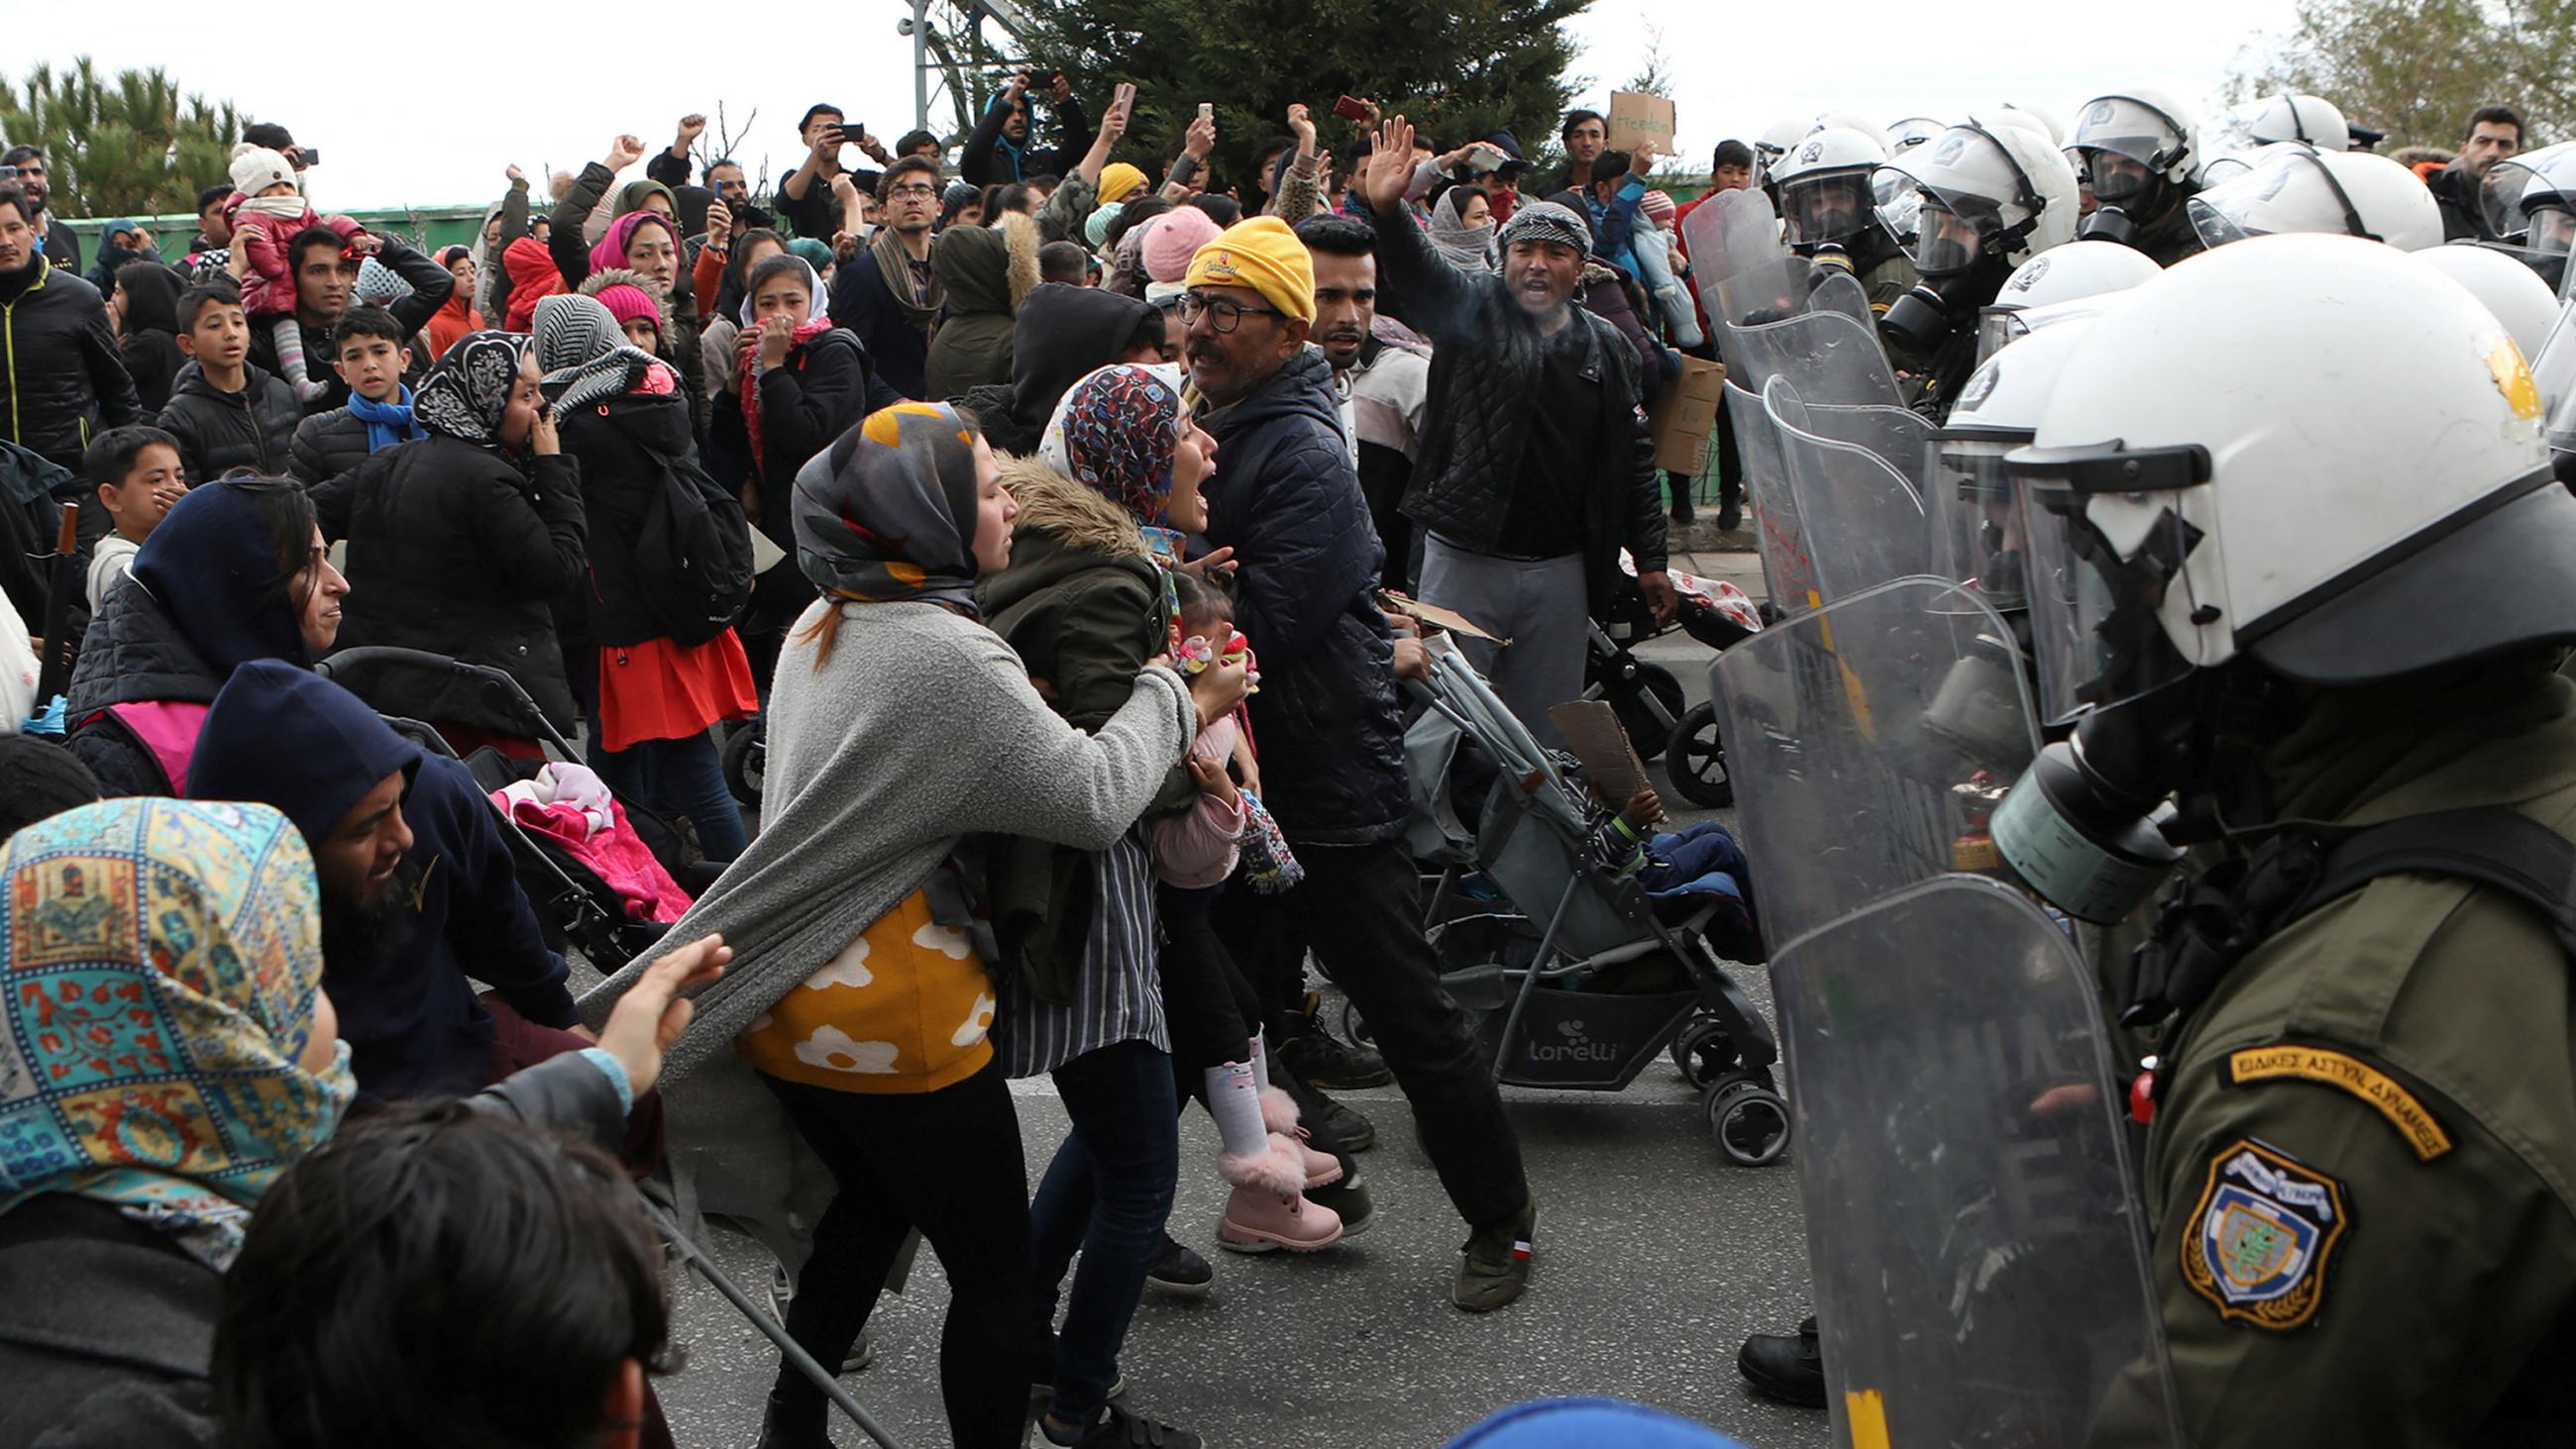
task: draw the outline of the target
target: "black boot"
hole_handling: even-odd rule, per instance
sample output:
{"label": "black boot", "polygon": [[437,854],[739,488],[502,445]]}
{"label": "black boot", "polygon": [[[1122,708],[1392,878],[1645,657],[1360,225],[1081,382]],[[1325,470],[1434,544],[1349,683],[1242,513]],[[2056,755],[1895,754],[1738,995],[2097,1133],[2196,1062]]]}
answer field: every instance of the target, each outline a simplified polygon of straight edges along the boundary
{"label": "black boot", "polygon": [[1801,1407],[1822,1408],[1826,1405],[1826,1388],[1815,1317],[1804,1319],[1794,1336],[1754,1335],[1746,1340],[1739,1352],[1739,1370],[1755,1391],[1765,1397]]}
{"label": "black boot", "polygon": [[756,1449],[833,1449],[827,1426],[830,1402],[818,1394],[786,1399],[773,1390],[766,1404],[762,1433]]}

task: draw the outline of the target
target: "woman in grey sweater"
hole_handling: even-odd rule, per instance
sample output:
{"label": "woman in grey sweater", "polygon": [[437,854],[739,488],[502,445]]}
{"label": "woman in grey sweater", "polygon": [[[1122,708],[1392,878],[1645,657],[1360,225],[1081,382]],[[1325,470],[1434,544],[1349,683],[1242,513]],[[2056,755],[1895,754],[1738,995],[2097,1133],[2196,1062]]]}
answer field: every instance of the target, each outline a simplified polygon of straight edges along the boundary
{"label": "woman in grey sweater", "polygon": [[[731,973],[697,999],[698,1025],[664,1068],[677,1168],[694,1179],[701,1206],[774,1229],[789,1220],[798,1162],[819,1158],[833,1186],[788,1310],[788,1331],[823,1363],[840,1363],[861,1331],[908,1229],[918,1228],[939,1255],[953,1292],[942,1348],[942,1385],[953,1437],[960,1446],[1018,1444],[1025,1412],[1030,1323],[1026,1182],[1017,1121],[987,1038],[993,999],[952,852],[967,834],[1008,831],[1100,851],[1127,833],[1203,723],[1230,711],[1244,690],[1241,672],[1187,684],[1158,661],[1138,673],[1126,704],[1090,736],[1063,722],[1036,693],[1018,656],[978,620],[972,584],[1007,563],[1014,506],[985,444],[953,408],[911,403],[879,411],[805,466],[796,479],[794,521],[803,569],[825,595],[800,618],[780,661],[768,717],[769,769],[760,836],[677,926],[672,941],[721,930],[737,951]],[[774,1386],[761,1443],[770,1449],[827,1444],[820,1391],[785,1371]],[[603,1002],[638,974],[639,961],[596,993]],[[763,1233],[793,1263],[794,1233]]]}

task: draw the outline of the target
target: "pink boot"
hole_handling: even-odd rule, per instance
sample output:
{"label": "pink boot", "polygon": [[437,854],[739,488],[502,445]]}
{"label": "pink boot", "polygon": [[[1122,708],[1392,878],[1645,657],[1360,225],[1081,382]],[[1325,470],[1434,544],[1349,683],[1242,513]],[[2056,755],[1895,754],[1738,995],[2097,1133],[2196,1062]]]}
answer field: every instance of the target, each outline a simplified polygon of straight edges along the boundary
{"label": "pink boot", "polygon": [[[1344,1235],[1341,1220],[1332,1209],[1304,1199],[1300,1194],[1304,1172],[1301,1149],[1292,1139],[1273,1135],[1269,1164],[1259,1168],[1232,1153],[1221,1157],[1221,1168],[1236,1185],[1221,1216],[1217,1237],[1219,1247],[1241,1253],[1260,1253],[1283,1247],[1294,1252],[1313,1252],[1333,1245]],[[1246,1178],[1236,1178],[1238,1168],[1246,1169]]]}
{"label": "pink boot", "polygon": [[1312,1148],[1300,1121],[1300,1112],[1291,1095],[1276,1086],[1266,1086],[1260,1089],[1259,1097],[1265,1126],[1273,1133],[1287,1136],[1297,1143],[1305,1171],[1304,1190],[1312,1190],[1330,1186],[1343,1180],[1344,1171],[1338,1158]]}

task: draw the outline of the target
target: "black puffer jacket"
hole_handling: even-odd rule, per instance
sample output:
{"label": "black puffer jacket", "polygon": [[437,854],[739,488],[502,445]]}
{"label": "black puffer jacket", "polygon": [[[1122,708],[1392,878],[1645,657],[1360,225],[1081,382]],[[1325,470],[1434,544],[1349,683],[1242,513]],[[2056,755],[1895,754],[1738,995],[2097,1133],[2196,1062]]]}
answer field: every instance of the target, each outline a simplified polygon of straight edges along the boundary
{"label": "black puffer jacket", "polygon": [[108,324],[101,295],[87,282],[39,257],[15,274],[0,274],[0,426],[6,439],[36,451],[59,465],[77,471],[88,442],[104,429],[140,421],[133,382]]}
{"label": "black puffer jacket", "polygon": [[1424,430],[1403,511],[1423,527],[1472,551],[1490,548],[1504,525],[1511,488],[1532,438],[1531,408],[1581,406],[1593,409],[1597,457],[1582,461],[1598,480],[1586,501],[1582,551],[1595,611],[1619,576],[1617,553],[1624,544],[1642,574],[1666,567],[1666,531],[1653,442],[1640,406],[1644,396],[1637,351],[1617,327],[1577,306],[1570,325],[1586,328],[1588,354],[1580,370],[1589,387],[1584,398],[1538,397],[1543,337],[1500,276],[1470,277],[1445,261],[1405,213],[1376,218],[1382,310],[1434,341]]}
{"label": "black puffer jacket", "polygon": [[177,786],[151,749],[109,710],[116,706],[155,702],[210,705],[228,675],[209,664],[148,587],[127,586],[111,590],[88,631],[67,694],[70,749],[96,774],[109,796],[174,794]]}
{"label": "black puffer jacket", "polygon": [[[456,439],[436,435],[375,453],[364,465],[313,490],[325,536],[348,541],[346,571],[353,582],[337,642],[340,649],[384,645],[414,648],[503,670],[517,679],[560,730],[573,727],[574,711],[550,606],[580,588],[585,576],[585,524],[577,463],[569,456],[539,456],[531,480],[498,454]],[[404,681],[369,699],[382,711],[428,722],[462,724],[527,738],[534,729],[459,685]]]}
{"label": "black puffer jacket", "polygon": [[186,475],[192,483],[218,478],[240,467],[265,476],[288,476],[293,439],[303,414],[290,387],[258,366],[246,363],[243,389],[235,393],[221,392],[206,378],[198,361],[191,360],[180,370],[169,402],[154,422],[177,439]]}
{"label": "black puffer jacket", "polygon": [[695,465],[688,404],[683,394],[626,394],[569,413],[559,420],[563,450],[580,463],[590,571],[577,606],[558,611],[570,638],[577,634],[591,643],[614,646],[706,632],[706,620],[672,620],[663,608],[678,597],[669,580],[679,561],[641,546],[667,471],[676,467],[681,477],[694,483],[721,528],[744,530],[741,504]]}
{"label": "black puffer jacket", "polygon": [[318,484],[347,473],[362,465],[370,455],[367,424],[353,415],[345,406],[303,418],[292,434],[290,466],[295,477],[309,484]]}
{"label": "black puffer jacket", "polygon": [[1245,400],[1200,420],[1219,442],[1219,469],[1210,486],[1209,543],[1236,549],[1236,621],[1258,655],[1263,680],[1250,705],[1270,810],[1292,842],[1364,845],[1400,835],[1408,809],[1391,642],[1374,596],[1384,560],[1340,425],[1330,366],[1319,352],[1306,348]]}

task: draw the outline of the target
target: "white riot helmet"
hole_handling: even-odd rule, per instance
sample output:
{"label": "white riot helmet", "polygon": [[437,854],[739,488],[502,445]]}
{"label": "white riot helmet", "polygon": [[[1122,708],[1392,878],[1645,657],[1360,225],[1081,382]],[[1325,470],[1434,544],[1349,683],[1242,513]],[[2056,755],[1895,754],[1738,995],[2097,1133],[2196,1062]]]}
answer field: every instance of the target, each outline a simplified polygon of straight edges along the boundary
{"label": "white riot helmet", "polygon": [[1819,113],[1813,120],[1809,134],[1837,128],[1854,130],[1873,137],[1877,136],[1881,129],[1878,123],[1851,111],[1843,110],[1828,110]]}
{"label": "white riot helmet", "polygon": [[2207,158],[2196,176],[2196,182],[2203,190],[2247,173],[2255,163],[2255,157],[2242,153],[2231,153]]}
{"label": "white riot helmet", "polygon": [[2495,162],[2480,185],[2480,201],[2489,230],[2503,240],[2515,242],[2539,253],[2567,253],[2576,239],[2576,142],[2564,142]]}
{"label": "white riot helmet", "polygon": [[1980,320],[1979,361],[1993,357],[2002,347],[2044,325],[2039,316],[2052,320],[2074,315],[2089,316],[2101,310],[2101,304],[2076,308],[2076,304],[2103,299],[2144,283],[2162,270],[2154,261],[2130,247],[2099,240],[2077,240],[2034,257],[2014,270]]}
{"label": "white riot helmet", "polygon": [[2066,142],[2066,131],[2063,123],[2055,113],[2045,108],[2006,101],[1994,110],[1982,113],[1992,123],[2021,125],[2038,133],[2053,147],[2062,147]]}
{"label": "white riot helmet", "polygon": [[2443,218],[2429,188],[2403,165],[2374,153],[2342,151],[2321,152],[2295,142],[2265,147],[2248,173],[2203,191],[2188,203],[2192,221],[2204,244],[2213,248],[2251,236],[2298,232],[2336,233],[2382,241],[2407,252],[2440,245],[2444,238]]}
{"label": "white riot helmet", "polygon": [[2099,96],[2084,105],[2067,149],[2071,161],[2098,204],[2078,234],[2124,244],[2137,244],[2141,225],[2169,216],[2176,201],[2189,194],[2198,160],[2196,122],[2190,114],[2158,92],[2145,91]]}
{"label": "white riot helmet", "polygon": [[2504,326],[2526,358],[2537,358],[2560,313],[2560,304],[2546,283],[2528,266],[2507,253],[2474,244],[2452,244],[2423,249],[2410,255],[2446,275],[2476,296]]}
{"label": "white riot helmet", "polygon": [[2311,94],[2282,93],[2268,96],[2242,109],[2238,121],[2244,136],[2254,146],[2291,141],[2302,142],[2323,150],[2349,150],[2352,136],[2346,115],[2332,102]]}
{"label": "white riot helmet", "polygon": [[1982,595],[2000,614],[2026,608],[2027,553],[2025,520],[2003,460],[2006,454],[2031,442],[2057,379],[2084,337],[2091,314],[2020,340],[1980,364],[1961,389],[1956,405],[1928,445],[1923,494],[1933,531],[1933,571]]}
{"label": "white riot helmet", "polygon": [[2250,239],[2165,271],[2097,318],[2058,379],[2033,443],[2005,460],[2030,522],[2032,632],[2083,646],[2041,691],[2052,718],[2076,717],[2072,739],[2048,745],[1991,818],[2001,855],[2040,894],[2083,920],[2117,921],[2168,871],[2177,853],[2149,823],[2177,793],[2227,807],[2260,743],[2204,727],[2210,718],[2248,718],[2270,680],[2345,689],[2576,638],[2576,498],[2552,484],[2533,379],[2504,327],[2468,292],[2388,249],[2339,236],[2293,235]]}
{"label": "white riot helmet", "polygon": [[[1989,125],[1975,118],[1889,162],[1886,169],[1905,177],[1918,204],[1909,251],[1924,281],[1896,302],[1880,320],[1894,343],[1919,357],[1929,357],[1956,325],[1992,298],[2009,269],[2072,238],[2076,205],[2075,178],[2063,155],[2035,129],[2018,124]],[[1889,215],[1890,233],[1903,234]]]}
{"label": "white riot helmet", "polygon": [[1785,224],[1785,239],[1792,249],[1807,255],[1824,246],[1843,247],[1873,223],[1877,203],[1872,180],[1887,158],[1884,147],[1869,132],[1843,127],[1826,127],[1800,140],[1773,166],[1771,174],[1776,207]]}
{"label": "white riot helmet", "polygon": [[1935,138],[1947,129],[1947,124],[1931,117],[1915,116],[1898,120],[1884,130],[1883,141],[1890,156],[1898,155]]}

